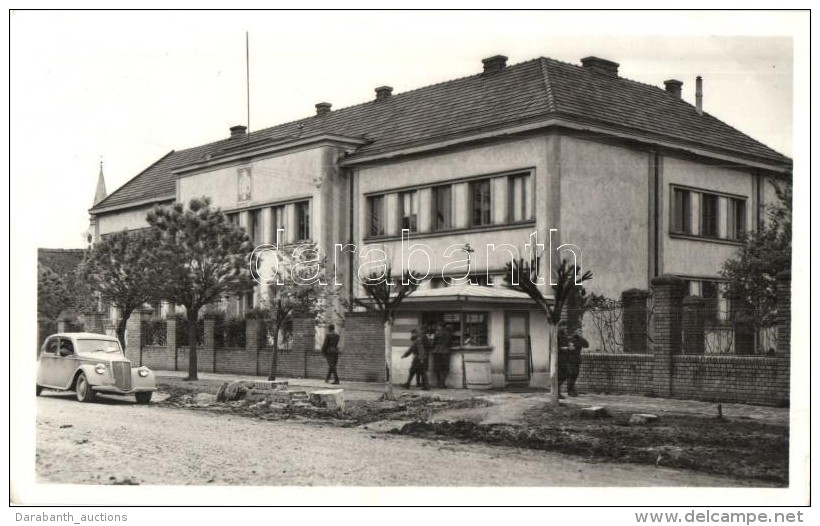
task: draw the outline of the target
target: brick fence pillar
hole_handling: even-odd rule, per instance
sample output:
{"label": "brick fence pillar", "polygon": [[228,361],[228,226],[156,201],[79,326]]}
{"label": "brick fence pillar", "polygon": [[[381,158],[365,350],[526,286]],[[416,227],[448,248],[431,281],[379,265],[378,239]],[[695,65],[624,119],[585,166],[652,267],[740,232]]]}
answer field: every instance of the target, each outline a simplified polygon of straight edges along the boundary
{"label": "brick fence pillar", "polygon": [[153,311],[152,309],[137,309],[132,312],[126,323],[126,346],[125,353],[127,358],[134,364],[142,365],[142,346],[145,340],[143,333],[142,322],[150,317]]}
{"label": "brick fence pillar", "polygon": [[653,368],[653,395],[663,397],[670,397],[672,393],[672,356],[680,353],[682,337],[681,333],[682,301],[685,290],[685,281],[673,275],[665,274],[652,279],[652,284],[655,307],[655,338]]}
{"label": "brick fence pillar", "polygon": [[65,317],[60,317],[57,321],[57,332],[59,333],[63,333],[68,332],[68,326],[70,319]]}
{"label": "brick fence pillar", "polygon": [[623,330],[624,352],[628,353],[645,354],[647,351],[647,333],[648,329],[647,324],[648,320],[647,315],[647,301],[649,294],[647,291],[638,289],[629,289],[622,293],[621,298],[623,313]]}
{"label": "brick fence pillar", "polygon": [[316,350],[316,323],[314,318],[301,316],[293,317],[292,347],[293,352],[302,357],[304,366],[304,377],[308,378],[308,354]]}
{"label": "brick fence pillar", "polygon": [[180,318],[180,316],[176,314],[169,314],[166,319],[166,338],[167,352],[173,355],[174,367],[174,371],[178,370],[178,333]]}
{"label": "brick fence pillar", "polygon": [[208,355],[212,357],[212,372],[217,373],[217,358],[215,342],[215,327],[218,314],[206,313],[203,318],[204,333],[203,340],[203,354]]}
{"label": "brick fence pillar", "polygon": [[252,313],[248,313],[245,317],[246,350],[255,355],[255,374],[259,376],[260,372],[259,356],[260,358],[260,349],[265,346],[265,341],[263,333],[264,329],[264,321],[259,315]]}
{"label": "brick fence pillar", "polygon": [[791,343],[791,272],[789,270],[778,273],[777,278],[777,341],[776,354],[785,357],[790,357]]}
{"label": "brick fence pillar", "polygon": [[704,326],[706,311],[705,299],[697,296],[688,296],[682,300],[682,339],[683,337],[682,349],[684,354],[705,354],[705,331]]}

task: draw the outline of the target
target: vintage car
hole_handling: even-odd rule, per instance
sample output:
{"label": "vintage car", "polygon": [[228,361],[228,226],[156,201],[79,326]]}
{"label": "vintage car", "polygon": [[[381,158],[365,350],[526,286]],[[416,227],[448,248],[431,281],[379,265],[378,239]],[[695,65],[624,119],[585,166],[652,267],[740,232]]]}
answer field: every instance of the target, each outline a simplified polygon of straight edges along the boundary
{"label": "vintage car", "polygon": [[117,338],[100,334],[86,333],[59,333],[48,337],[43,344],[38,361],[36,385],[36,395],[40,396],[42,389],[75,390],[78,402],[90,402],[94,400],[96,393],[102,393],[120,395],[134,395],[138,404],[148,404],[156,387],[155,374],[146,367],[133,367],[131,363],[125,356]]}

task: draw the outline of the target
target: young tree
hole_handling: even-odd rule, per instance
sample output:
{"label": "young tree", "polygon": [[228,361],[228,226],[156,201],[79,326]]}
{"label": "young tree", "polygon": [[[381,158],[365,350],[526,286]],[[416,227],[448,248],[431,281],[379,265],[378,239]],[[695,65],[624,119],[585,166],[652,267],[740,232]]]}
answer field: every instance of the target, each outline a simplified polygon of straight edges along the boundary
{"label": "young tree", "polygon": [[401,279],[392,278],[391,268],[387,267],[384,274],[373,273],[361,282],[368,299],[352,299],[353,304],[362,307],[379,316],[383,323],[384,329],[386,379],[383,397],[387,400],[394,400],[392,381],[392,330],[395,314],[404,299],[416,290],[420,281],[417,275],[411,271],[406,271]]}
{"label": "young tree", "polygon": [[123,231],[104,238],[89,249],[78,271],[89,289],[98,294],[100,299],[118,308],[121,315],[116,328],[117,336],[121,344],[125,348],[125,331],[127,322],[133,311],[160,298],[158,292],[162,284],[160,278],[159,266],[163,263],[157,259],[154,249],[155,243],[151,235],[143,231],[133,232]]}
{"label": "young tree", "polygon": [[323,302],[330,290],[325,284],[325,261],[314,257],[318,254],[314,246],[302,246],[279,259],[275,272],[265,277],[268,284],[268,298],[263,305],[263,312],[273,340],[273,352],[269,380],[275,380],[277,373],[279,342],[280,335],[286,332],[296,314],[313,317],[319,316]]}
{"label": "young tree", "polygon": [[720,275],[728,280],[728,295],[732,300],[733,317],[736,322],[751,328],[773,326],[776,322],[776,308],[777,304],[776,277],[778,273],[791,268],[792,236],[792,187],[789,183],[781,184],[772,183],[778,200],[765,206],[767,220],[758,230],[746,232],[741,239],[743,243],[735,257],[724,262]]}
{"label": "young tree", "polygon": [[253,247],[243,229],[229,221],[221,211],[210,206],[210,198],[191,199],[187,209],[180,203],[167,207],[157,207],[148,214],[147,221],[157,231],[155,251],[162,262],[163,277],[162,298],[185,307],[189,330],[189,369],[188,380],[197,380],[197,319],[202,308],[232,294],[247,292],[253,286],[248,261]]}
{"label": "young tree", "polygon": [[581,274],[581,267],[569,265],[564,259],[556,270],[556,284],[552,286],[554,294],[552,299],[545,297],[538,285],[538,258],[531,264],[521,259],[507,263],[505,270],[505,282],[510,287],[528,294],[545,313],[548,324],[550,355],[550,395],[551,403],[555,405],[559,404],[559,388],[557,372],[558,368],[558,326],[566,304],[573,301],[573,296],[582,294],[582,283],[593,278],[590,270]]}

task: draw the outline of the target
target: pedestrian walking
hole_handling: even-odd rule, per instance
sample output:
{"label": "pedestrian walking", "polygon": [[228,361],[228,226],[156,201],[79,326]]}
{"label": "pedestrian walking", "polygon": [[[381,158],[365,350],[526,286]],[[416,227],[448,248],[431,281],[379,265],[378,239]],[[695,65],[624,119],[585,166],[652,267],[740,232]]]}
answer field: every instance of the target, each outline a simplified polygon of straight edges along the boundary
{"label": "pedestrian walking", "polygon": [[340,337],[335,331],[335,324],[330,324],[321,349],[322,353],[325,357],[328,365],[328,369],[325,381],[326,383],[330,382],[331,376],[334,378],[332,384],[339,384],[339,378],[337,372],[337,365],[340,353],[339,347],[338,345]]}
{"label": "pedestrian walking", "polygon": [[404,386],[405,389],[409,389],[415,376],[417,380],[417,386],[420,385],[423,390],[428,390],[427,373],[427,349],[424,343],[424,339],[420,337],[417,330],[413,329],[411,333],[411,344],[407,351],[403,354],[402,359],[412,355],[413,357],[408,379]]}
{"label": "pedestrian walking", "polygon": [[579,326],[569,338],[569,344],[570,348],[567,357],[567,391],[568,395],[573,397],[577,396],[576,382],[580,372],[581,358],[581,353],[583,348],[588,348],[589,344],[582,334],[581,328]]}
{"label": "pedestrian walking", "polygon": [[436,376],[437,386],[441,388],[446,387],[446,380],[449,373],[450,358],[452,335],[448,327],[438,323],[436,330],[435,337],[435,343],[433,351],[433,366]]}

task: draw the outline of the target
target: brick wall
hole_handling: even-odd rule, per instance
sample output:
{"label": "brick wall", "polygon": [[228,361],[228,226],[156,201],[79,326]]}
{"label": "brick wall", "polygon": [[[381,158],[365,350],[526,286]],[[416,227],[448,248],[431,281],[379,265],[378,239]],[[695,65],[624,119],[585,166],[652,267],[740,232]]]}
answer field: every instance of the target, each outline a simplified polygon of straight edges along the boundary
{"label": "brick wall", "polygon": [[[672,372],[669,381],[672,398],[782,406],[789,404],[789,360],[784,358],[752,356],[681,355],[672,356]],[[580,373],[577,385],[580,392],[590,392],[610,394],[652,395],[654,382],[653,354],[621,354],[583,353]]]}
{"label": "brick wall", "polygon": [[[197,370],[200,372],[213,372],[213,367],[214,351],[203,346],[197,346]],[[188,371],[188,367],[189,347],[178,347],[177,352],[177,366],[176,370],[181,371]]]}
{"label": "brick wall", "polygon": [[781,406],[788,404],[789,380],[788,360],[770,357],[756,356],[713,356],[680,355],[673,357],[672,396],[678,398]]}
{"label": "brick wall", "polygon": [[174,370],[174,355],[170,352],[166,346],[155,346],[144,346],[142,353],[142,361],[144,365],[153,370]]}
{"label": "brick wall", "polygon": [[649,354],[582,353],[582,362],[577,385],[580,392],[592,392],[612,394],[625,394],[646,395],[652,393],[653,367],[653,355]]}
{"label": "brick wall", "polygon": [[368,313],[351,312],[347,314],[344,322],[345,346],[342,350],[338,365],[338,371],[341,380],[385,382],[384,338],[384,328],[382,322],[374,316]]}

